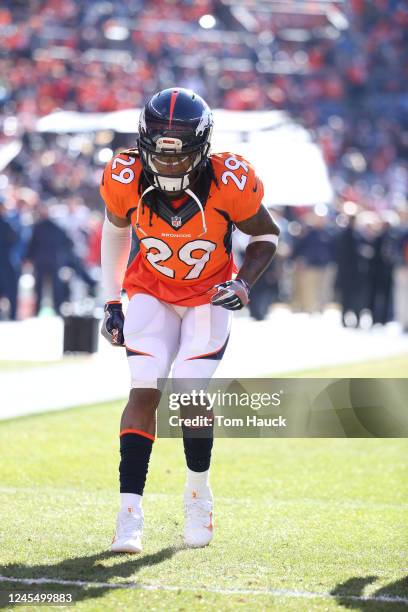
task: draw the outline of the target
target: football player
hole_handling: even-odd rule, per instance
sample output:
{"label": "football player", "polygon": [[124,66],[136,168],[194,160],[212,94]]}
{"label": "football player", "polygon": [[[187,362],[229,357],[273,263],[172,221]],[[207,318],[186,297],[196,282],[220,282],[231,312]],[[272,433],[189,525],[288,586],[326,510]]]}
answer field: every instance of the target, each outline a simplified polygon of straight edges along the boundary
{"label": "football player", "polygon": [[[160,397],[158,379],[167,378],[171,366],[174,379],[210,379],[216,370],[228,342],[232,311],[241,309],[248,303],[251,287],[275,254],[279,229],[262,203],[263,184],[248,161],[230,152],[210,154],[213,115],[206,102],[192,91],[174,87],[157,93],[147,103],[140,115],[137,147],[115,156],[105,167],[100,192],[107,207],[102,236],[102,283],[106,304],[102,334],[115,346],[125,346],[131,375],[131,390],[120,424],[120,506],[112,552],[140,553],[143,524],[142,497],[156,429],[155,413]],[[183,441],[187,467],[187,475],[184,495],[185,515],[184,538],[186,545],[196,547],[208,545],[213,535],[213,498],[209,482],[209,474],[213,437],[211,424],[197,437],[192,429],[183,425]],[[234,226],[251,236],[242,266],[235,277],[231,245]],[[140,242],[140,251],[127,268],[131,238],[132,226]],[[130,300],[125,316],[122,311],[121,296],[122,287]]]}

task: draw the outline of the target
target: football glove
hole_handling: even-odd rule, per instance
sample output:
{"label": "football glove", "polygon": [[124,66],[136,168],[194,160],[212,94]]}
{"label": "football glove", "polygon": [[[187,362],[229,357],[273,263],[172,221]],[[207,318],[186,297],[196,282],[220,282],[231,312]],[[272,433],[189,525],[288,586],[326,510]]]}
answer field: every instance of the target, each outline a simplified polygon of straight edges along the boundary
{"label": "football glove", "polygon": [[123,329],[124,323],[124,315],[122,309],[122,304],[119,302],[109,302],[105,304],[104,310],[105,314],[101,330],[101,334],[114,346],[124,346],[124,341]]}
{"label": "football glove", "polygon": [[217,293],[212,297],[211,302],[214,305],[218,305],[230,310],[239,310],[248,304],[250,288],[248,284],[242,279],[235,279],[216,285]]}

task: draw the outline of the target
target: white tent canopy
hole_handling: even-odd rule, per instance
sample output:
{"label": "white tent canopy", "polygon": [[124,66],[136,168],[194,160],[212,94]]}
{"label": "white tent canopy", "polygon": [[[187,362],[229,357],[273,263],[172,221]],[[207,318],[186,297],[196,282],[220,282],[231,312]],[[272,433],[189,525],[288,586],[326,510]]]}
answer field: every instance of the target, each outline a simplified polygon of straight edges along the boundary
{"label": "white tent canopy", "polygon": [[[37,122],[36,128],[38,132],[72,133],[85,132],[109,129],[119,133],[137,133],[140,109],[128,109],[107,113],[85,113],[70,111],[57,111],[41,118]],[[286,113],[279,111],[238,111],[214,110],[214,116],[216,129],[229,132],[237,132],[241,131],[248,132],[263,130],[274,127],[291,119]]]}
{"label": "white tent canopy", "polygon": [[[264,202],[268,205],[305,205],[328,204],[332,199],[333,193],[328,176],[327,168],[319,148],[311,139],[307,130],[293,121],[287,113],[279,111],[238,111],[214,110],[215,128],[212,150],[221,152],[230,150],[247,158],[255,167],[265,186],[265,195]],[[55,112],[38,120],[36,129],[41,132],[68,133],[79,133],[110,130],[120,133],[136,133],[140,109],[130,109],[108,113],[81,113],[66,111]]]}
{"label": "white tent canopy", "polygon": [[15,140],[1,146],[0,149],[0,172],[2,172],[7,166],[20,152],[22,148],[22,142],[19,140]]}

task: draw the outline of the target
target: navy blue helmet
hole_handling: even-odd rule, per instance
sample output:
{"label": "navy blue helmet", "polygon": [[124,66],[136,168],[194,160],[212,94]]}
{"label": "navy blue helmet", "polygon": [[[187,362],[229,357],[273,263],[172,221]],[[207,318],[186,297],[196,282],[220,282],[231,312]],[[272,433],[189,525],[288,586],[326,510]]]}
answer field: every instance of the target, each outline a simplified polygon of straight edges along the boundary
{"label": "navy blue helmet", "polygon": [[145,175],[150,184],[159,190],[169,193],[182,192],[195,182],[209,155],[213,121],[212,113],[206,102],[193,91],[181,88],[171,88],[156,93],[148,102],[141,112],[139,122],[138,146]]}

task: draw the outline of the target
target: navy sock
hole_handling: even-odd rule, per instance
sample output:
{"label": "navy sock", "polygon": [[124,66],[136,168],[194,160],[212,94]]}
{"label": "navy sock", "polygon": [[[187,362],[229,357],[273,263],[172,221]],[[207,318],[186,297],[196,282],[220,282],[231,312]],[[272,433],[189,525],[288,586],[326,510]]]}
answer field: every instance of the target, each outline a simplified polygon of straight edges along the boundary
{"label": "navy sock", "polygon": [[192,428],[182,425],[184,450],[187,466],[190,470],[197,472],[202,472],[208,470],[210,466],[213,443],[213,426],[198,428]]}
{"label": "navy sock", "polygon": [[141,495],[143,494],[154,437],[142,432],[138,433],[137,430],[124,430],[120,436],[120,449],[121,459],[119,468],[120,478],[120,493],[131,493]]}

